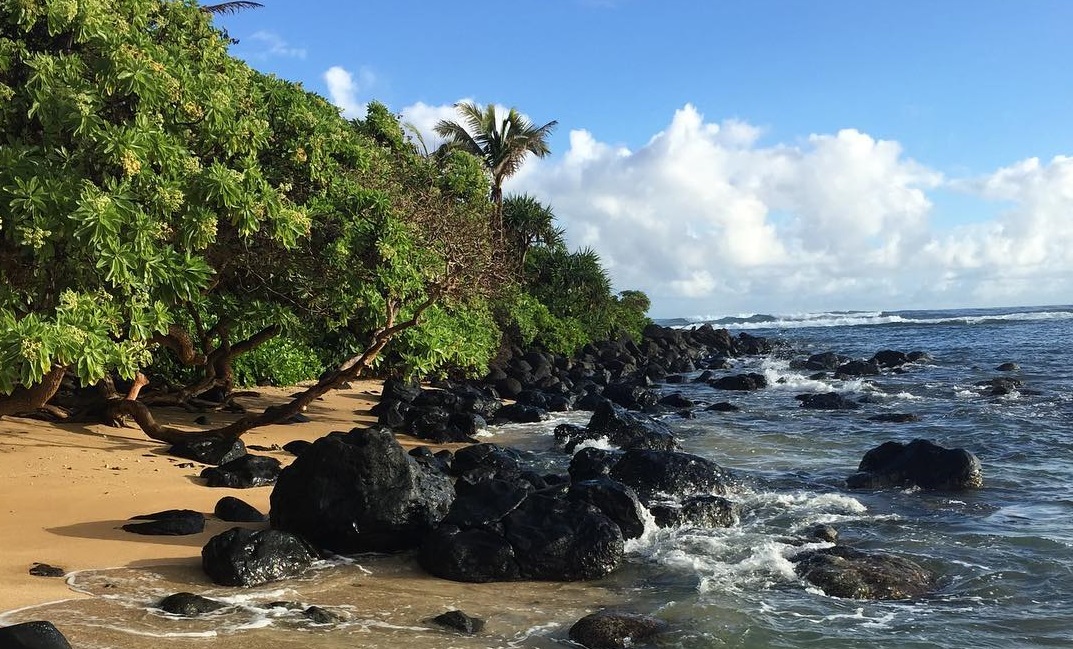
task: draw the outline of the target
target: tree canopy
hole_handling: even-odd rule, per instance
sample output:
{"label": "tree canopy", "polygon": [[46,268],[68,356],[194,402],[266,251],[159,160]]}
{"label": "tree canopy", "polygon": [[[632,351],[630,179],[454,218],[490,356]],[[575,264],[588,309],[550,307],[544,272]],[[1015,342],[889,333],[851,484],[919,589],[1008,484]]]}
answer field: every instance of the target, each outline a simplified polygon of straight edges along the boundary
{"label": "tree canopy", "polygon": [[455,105],[461,116],[461,123],[442,119],[435,127],[435,132],[446,140],[445,147],[463,150],[482,160],[490,176],[492,184],[490,199],[501,207],[503,199],[502,183],[517,172],[528,155],[543,157],[551,153],[547,141],[558,121],[552,121],[538,127],[512,107],[501,118],[494,103],[483,107],[473,102],[461,102]]}
{"label": "tree canopy", "polygon": [[[201,370],[191,392],[228,381],[231,358],[285,331],[313,342],[334,331],[349,334],[336,373],[345,378],[373,364],[391,339],[419,325],[424,315],[471,309],[494,285],[499,266],[490,221],[489,187],[480,162],[461,151],[432,160],[418,154],[386,107],[373,103],[367,119],[348,123],[329,102],[288,82],[260,74],[227,54],[227,38],[211,25],[212,16],[189,3],[148,0],[25,2],[11,0],[0,3],[0,124],[0,206],[0,391],[12,396],[0,402],[0,413],[22,411],[51,397],[58,376],[71,371],[85,387],[114,373],[129,379],[149,363],[158,343],[181,363]],[[399,354],[429,366],[437,362],[426,345],[451,342],[442,317],[431,317],[429,330],[407,342]],[[484,340],[450,360],[478,365],[493,345]]]}

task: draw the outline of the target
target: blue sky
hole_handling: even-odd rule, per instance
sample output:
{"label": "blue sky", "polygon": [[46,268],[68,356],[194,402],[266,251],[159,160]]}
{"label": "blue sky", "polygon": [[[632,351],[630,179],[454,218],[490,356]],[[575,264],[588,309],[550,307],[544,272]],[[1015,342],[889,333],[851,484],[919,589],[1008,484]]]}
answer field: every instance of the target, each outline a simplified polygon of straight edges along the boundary
{"label": "blue sky", "polygon": [[350,116],[360,116],[365,102],[379,99],[425,132],[460,99],[517,107],[538,123],[558,119],[551,157],[527,164],[507,191],[526,191],[551,204],[574,246],[591,245],[604,257],[618,289],[641,288],[652,296],[654,316],[1068,303],[1073,279],[1073,164],[1071,80],[1073,4],[1062,0],[1013,2],[945,0],[941,2],[559,0],[467,3],[264,0],[265,7],[216,18],[240,42],[232,51],[260,70],[293,80],[334,100]]}

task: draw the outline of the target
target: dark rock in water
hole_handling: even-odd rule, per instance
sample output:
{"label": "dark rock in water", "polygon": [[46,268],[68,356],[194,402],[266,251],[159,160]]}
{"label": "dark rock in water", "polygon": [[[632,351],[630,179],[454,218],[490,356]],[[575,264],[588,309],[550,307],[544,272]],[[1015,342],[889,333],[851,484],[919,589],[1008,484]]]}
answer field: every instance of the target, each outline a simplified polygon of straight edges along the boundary
{"label": "dark rock in water", "polygon": [[245,455],[236,459],[216,467],[211,467],[204,469],[199,476],[206,480],[209,487],[248,488],[270,485],[274,483],[280,474],[281,466],[279,460],[266,456]]}
{"label": "dark rock in water", "polygon": [[46,577],[62,577],[66,575],[66,572],[63,568],[54,566],[44,563],[34,563],[29,570],[29,574],[33,576]]}
{"label": "dark rock in water", "polygon": [[928,440],[916,439],[909,443],[887,442],[867,452],[858,467],[858,472],[847,478],[847,487],[857,489],[875,489],[893,487],[915,487],[938,490],[959,490],[983,487],[981,464],[974,454],[964,449],[949,449],[939,446]]}
{"label": "dark rock in water", "polygon": [[607,401],[598,405],[583,434],[576,430],[577,435],[566,441],[565,448],[570,453],[581,441],[605,438],[613,445],[623,449],[641,448],[669,450],[678,448],[678,443],[670,429],[667,425],[646,415],[628,411]]}
{"label": "dark rock in water", "polygon": [[133,517],[135,519],[144,519],[150,521],[142,523],[131,523],[123,525],[122,529],[128,532],[145,535],[158,535],[175,536],[197,534],[205,530],[205,517],[202,513],[190,510],[169,510],[163,512]]}
{"label": "dark rock in water", "polygon": [[187,592],[180,592],[168,596],[159,602],[157,607],[170,614],[188,617],[195,617],[227,607],[229,604]]}
{"label": "dark rock in water", "polygon": [[588,649],[626,649],[643,645],[649,640],[669,627],[667,623],[657,618],[634,613],[610,611],[601,611],[584,617],[574,624],[569,631],[570,639]]}
{"label": "dark rock in water", "polygon": [[1007,362],[1001,364],[995,368],[996,371],[1009,372],[1016,372],[1021,370],[1020,366],[1014,362]]}
{"label": "dark rock in water", "polygon": [[869,421],[883,422],[888,423],[909,423],[921,421],[920,416],[910,413],[883,413],[869,417],[868,418]]}
{"label": "dark rock in water", "polygon": [[705,408],[705,411],[714,412],[734,412],[741,411],[739,407],[728,402],[718,402]]}
{"label": "dark rock in water", "polygon": [[452,610],[432,618],[433,622],[441,626],[466,634],[475,634],[481,632],[485,626],[485,621],[480,618],[470,616],[459,610]]}
{"label": "dark rock in water", "polygon": [[659,400],[659,396],[657,392],[646,385],[635,382],[627,381],[609,384],[603,391],[603,396],[618,405],[631,410],[645,410],[653,408]]}
{"label": "dark rock in water", "polygon": [[419,553],[419,563],[428,572],[434,576],[449,580],[472,583],[484,583],[502,581],[515,581],[522,578],[512,545],[499,533],[477,528],[463,530],[455,526],[445,524],[436,529],[426,540]]}
{"label": "dark rock in water", "polygon": [[619,564],[623,555],[623,538],[619,527],[604,514],[586,503],[559,499],[533,494],[503,520],[505,539],[512,545],[523,579],[570,581],[596,579],[607,575]]}
{"label": "dark rock in water", "polygon": [[282,472],[271,495],[270,518],[272,527],[302,535],[318,547],[340,553],[401,550],[417,546],[423,538],[447,513],[454,498],[454,489],[448,477],[419,463],[405,453],[389,430],[375,429],[353,429],[344,437],[327,436],[318,440]]}
{"label": "dark rock in water", "polygon": [[836,377],[849,377],[872,376],[880,374],[880,366],[878,362],[874,360],[867,361],[859,360],[853,360],[839,366],[835,371]]}
{"label": "dark rock in water", "polygon": [[307,570],[318,557],[316,551],[306,541],[291,533],[275,529],[257,530],[235,527],[210,539],[202,551],[202,566],[205,573],[214,583],[225,586],[251,587],[282,579],[299,576]]}
{"label": "dark rock in water", "polygon": [[303,610],[303,615],[315,624],[331,624],[343,621],[348,618],[339,612],[328,609],[318,606],[311,606]]}
{"label": "dark rock in water", "polygon": [[681,505],[672,505],[660,504],[651,506],[650,510],[658,526],[665,527],[689,526],[711,528],[722,528],[734,526],[738,518],[737,509],[733,503],[727,499],[719,496],[705,495],[696,495],[684,499]]}
{"label": "dark rock in water", "polygon": [[889,349],[879,351],[872,357],[871,361],[877,363],[880,367],[890,369],[897,368],[910,362],[908,355],[903,352]]}
{"label": "dark rock in water", "polygon": [[199,425],[209,425],[210,421],[209,417],[205,415],[201,415],[195,418],[194,422]]}
{"label": "dark rock in water", "polygon": [[521,472],[521,463],[517,450],[501,447],[492,443],[482,443],[468,446],[457,450],[454,455],[452,463],[452,473],[461,476],[476,470],[485,470],[491,475],[512,475]]}
{"label": "dark rock in water", "polygon": [[634,489],[643,502],[648,502],[661,495],[680,497],[701,493],[725,493],[731,481],[730,473],[715,463],[699,456],[681,452],[640,449],[633,449],[625,452],[610,471],[610,477]]}
{"label": "dark rock in water", "polygon": [[883,554],[869,554],[844,546],[834,547],[804,552],[791,558],[797,574],[822,590],[829,596],[855,599],[886,600],[908,599],[922,596],[935,589],[936,579],[932,573],[909,559]]}
{"label": "dark rock in water", "polygon": [[834,370],[846,360],[832,351],[812,355],[804,362],[804,368],[811,371],[824,370]]}
{"label": "dark rock in water", "polygon": [[269,518],[251,505],[240,499],[230,496],[225,496],[219,500],[215,506],[214,511],[215,516],[223,521],[232,522],[266,522]]}
{"label": "dark rock in water", "polygon": [[833,543],[836,543],[838,539],[838,533],[837,529],[830,525],[818,523],[810,527],[805,533],[806,538],[816,539]]}
{"label": "dark rock in water", "polygon": [[247,450],[241,439],[230,440],[214,437],[191,440],[172,445],[168,450],[169,455],[193,460],[204,464],[217,465],[229,462],[245,455]]}
{"label": "dark rock in water", "polygon": [[306,440],[295,440],[286,443],[282,447],[283,450],[295,456],[297,456],[312,445],[312,443]]}
{"label": "dark rock in water", "polygon": [[618,525],[624,539],[640,538],[644,531],[644,515],[643,508],[635,492],[627,486],[607,478],[575,481],[570,487],[568,494],[570,499],[586,502],[596,508]]}
{"label": "dark rock in water", "polygon": [[519,423],[534,423],[545,421],[549,418],[547,411],[542,408],[515,403],[503,407],[498,410],[496,414],[496,422]]}
{"label": "dark rock in water", "polygon": [[513,509],[497,525],[487,528],[462,529],[450,524],[441,525],[426,541],[419,556],[419,562],[430,573],[441,578],[478,583],[494,581],[536,580],[568,581],[599,578],[606,575],[617,566],[622,557],[623,543],[620,528],[600,511],[585,503],[539,494],[530,494],[521,504]]}
{"label": "dark rock in water", "polygon": [[659,399],[659,405],[677,409],[684,408],[691,408],[696,405],[694,401],[685,397],[680,393],[676,392]]}
{"label": "dark rock in water", "polygon": [[573,455],[569,468],[569,475],[574,482],[597,479],[608,476],[614,466],[624,454],[620,451],[587,447]]}
{"label": "dark rock in water", "polygon": [[710,386],[717,389],[737,391],[752,391],[761,389],[767,387],[767,381],[764,375],[757,373],[744,374],[722,377],[708,381]]}
{"label": "dark rock in water", "polygon": [[0,628],[0,646],[4,649],[71,649],[71,645],[62,634],[50,621],[32,621]]}
{"label": "dark rock in water", "polygon": [[751,335],[745,332],[740,332],[735,343],[736,350],[741,354],[754,356],[768,354],[772,352],[774,348],[773,344],[765,338]]}
{"label": "dark rock in water", "polygon": [[802,394],[795,396],[795,399],[801,402],[801,407],[807,409],[838,410],[844,410],[857,409],[861,407],[860,403],[852,401],[837,393],[833,392],[828,393],[810,394]]}
{"label": "dark rock in water", "polygon": [[1000,377],[984,381],[977,382],[976,385],[980,387],[990,388],[984,392],[991,396],[1004,396],[1019,390],[1024,385],[1021,381],[1014,379],[1004,377]]}

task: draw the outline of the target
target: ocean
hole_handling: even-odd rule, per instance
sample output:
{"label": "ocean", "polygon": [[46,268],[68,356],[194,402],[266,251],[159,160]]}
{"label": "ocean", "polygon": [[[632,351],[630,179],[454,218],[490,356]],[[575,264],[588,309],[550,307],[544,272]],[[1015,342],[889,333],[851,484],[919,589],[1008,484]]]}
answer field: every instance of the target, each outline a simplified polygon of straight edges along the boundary
{"label": "ocean", "polygon": [[[695,419],[665,417],[687,451],[708,457],[734,472],[742,483],[731,496],[741,509],[740,523],[728,529],[649,529],[642,538],[628,542],[625,564],[604,581],[570,584],[457,584],[424,576],[409,556],[361,556],[324,564],[304,578],[244,591],[216,587],[184,570],[168,566],[79,572],[69,578],[70,587],[95,597],[24,609],[0,616],[0,625],[33,619],[52,619],[79,649],[111,647],[207,647],[225,639],[229,647],[564,647],[569,626],[584,614],[607,606],[658,616],[671,624],[654,646],[687,649],[717,647],[840,647],[947,648],[1073,647],[1073,306],[1031,308],[829,313],[788,316],[753,315],[709,320],[713,325],[785,342],[771,357],[734,360],[734,372],[763,372],[769,388],[749,393],[720,392],[702,383],[661,386],[701,403],[732,401],[739,412],[697,412]],[[846,545],[909,557],[941,575],[934,594],[910,601],[874,602],[833,598],[798,579],[788,558],[802,550],[801,535],[817,522],[833,525]],[[909,441],[916,437],[972,451],[983,464],[984,488],[968,492],[942,493],[905,489],[851,492],[843,485],[866,451],[886,441]],[[907,367],[905,372],[851,380],[813,379],[793,361],[825,350],[864,359],[883,349],[927,352],[931,359]],[[563,422],[586,423],[588,413],[570,413],[547,422],[494,428],[486,440],[520,448],[531,463],[545,470],[563,470],[569,458],[552,449],[552,428]],[[152,608],[164,595],[185,590],[225,599],[235,606],[201,619],[176,619]],[[487,629],[475,638],[446,633],[427,619],[453,608],[488,620]],[[863,404],[859,411],[802,410],[794,395],[834,390]],[[344,621],[316,625],[292,608],[269,605],[282,600],[339,611]],[[1022,380],[1024,388],[1000,397],[989,396],[976,383],[1001,376]],[[867,418],[881,413],[913,413],[920,421],[882,424]],[[1015,361],[1020,370],[999,373],[997,365]],[[687,327],[704,319],[670,321],[665,324]]]}

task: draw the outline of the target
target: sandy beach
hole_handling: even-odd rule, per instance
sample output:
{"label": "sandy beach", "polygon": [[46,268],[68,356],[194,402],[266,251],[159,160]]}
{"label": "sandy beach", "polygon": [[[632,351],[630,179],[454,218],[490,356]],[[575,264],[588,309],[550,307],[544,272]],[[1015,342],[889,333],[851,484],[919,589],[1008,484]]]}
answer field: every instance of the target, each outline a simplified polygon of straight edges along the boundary
{"label": "sandy beach", "polygon": [[[235,525],[211,517],[216,501],[227,495],[238,497],[267,513],[271,487],[247,489],[207,488],[197,476],[205,466],[164,454],[165,446],[144,436],[137,427],[116,428],[103,425],[59,424],[4,416],[0,420],[0,505],[3,511],[0,534],[0,611],[81,596],[67,587],[64,579],[33,576],[28,572],[36,561],[70,570],[174,564],[200,572],[200,550],[210,537]],[[242,437],[248,446],[277,447],[295,439],[313,440],[333,430],[345,430],[376,421],[367,410],[379,399],[380,381],[359,381],[349,389],[330,393],[307,409],[311,422],[258,428]],[[184,507],[210,514],[204,533],[190,536],[140,536],[119,529],[131,516]],[[284,401],[296,388],[257,388],[258,396],[237,399],[250,409]],[[192,421],[199,415],[172,408],[154,410],[158,420],[194,431],[200,428]],[[294,457],[280,449],[251,451],[272,456],[287,465]],[[209,413],[212,424],[227,422],[237,415]]]}

